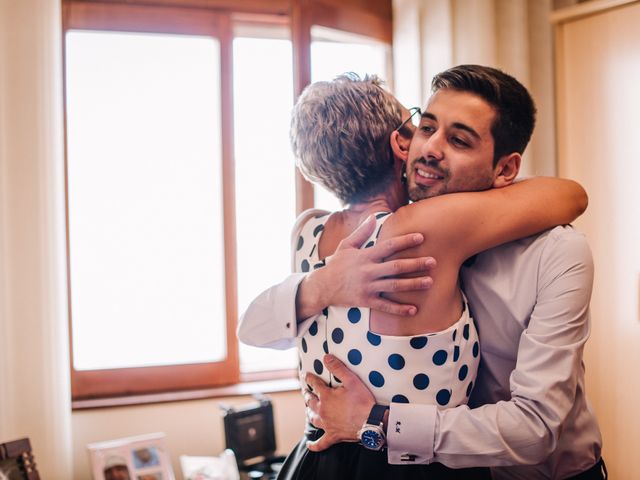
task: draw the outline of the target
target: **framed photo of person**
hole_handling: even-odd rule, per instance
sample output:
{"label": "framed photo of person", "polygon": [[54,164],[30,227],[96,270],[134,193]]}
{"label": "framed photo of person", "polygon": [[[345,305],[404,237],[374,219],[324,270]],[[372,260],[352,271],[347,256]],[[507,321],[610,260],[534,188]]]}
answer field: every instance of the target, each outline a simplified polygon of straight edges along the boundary
{"label": "framed photo of person", "polygon": [[165,434],[161,433],[151,434],[117,439],[89,444],[88,447],[94,480],[175,480],[171,462],[165,446]]}

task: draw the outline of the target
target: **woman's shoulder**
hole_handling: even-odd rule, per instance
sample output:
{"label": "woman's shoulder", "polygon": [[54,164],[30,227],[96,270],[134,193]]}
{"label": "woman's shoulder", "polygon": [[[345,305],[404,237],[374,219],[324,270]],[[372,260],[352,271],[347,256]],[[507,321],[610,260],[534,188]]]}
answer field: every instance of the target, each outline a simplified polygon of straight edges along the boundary
{"label": "woman's shoulder", "polygon": [[297,218],[292,230],[291,235],[292,241],[299,237],[304,227],[308,225],[312,220],[321,221],[321,223],[324,223],[331,213],[331,212],[325,210],[317,209],[312,208],[304,211]]}

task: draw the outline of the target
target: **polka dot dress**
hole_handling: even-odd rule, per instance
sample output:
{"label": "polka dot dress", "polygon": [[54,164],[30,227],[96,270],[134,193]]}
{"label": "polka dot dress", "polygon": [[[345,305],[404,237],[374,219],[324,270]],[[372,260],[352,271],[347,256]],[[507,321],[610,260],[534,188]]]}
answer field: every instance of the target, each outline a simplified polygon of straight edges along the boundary
{"label": "polka dot dress", "polygon": [[[330,375],[321,361],[325,353],[332,353],[342,360],[370,388],[378,403],[388,404],[392,402],[434,404],[441,408],[453,407],[467,402],[475,381],[480,358],[478,336],[473,319],[465,302],[464,312],[458,321],[443,331],[414,336],[393,336],[377,334],[369,331],[369,308],[328,307],[318,316],[298,343],[300,358],[301,379],[306,372],[314,373],[324,379],[327,384],[335,386],[340,384],[340,379]],[[304,226],[299,237],[295,254],[296,270],[304,272],[323,267],[325,263],[318,258],[318,243],[329,214],[311,218]],[[389,217],[389,213],[378,213],[377,226],[372,235],[365,243],[366,248],[374,245],[384,221]]]}

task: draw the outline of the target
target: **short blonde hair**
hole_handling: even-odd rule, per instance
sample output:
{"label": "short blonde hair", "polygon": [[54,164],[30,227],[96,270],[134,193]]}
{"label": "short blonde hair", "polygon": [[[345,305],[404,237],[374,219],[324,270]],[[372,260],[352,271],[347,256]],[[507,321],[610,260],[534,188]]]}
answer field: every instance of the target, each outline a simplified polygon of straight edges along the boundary
{"label": "short blonde hair", "polygon": [[311,84],[302,93],[293,109],[290,133],[291,144],[300,169],[306,178],[325,187],[346,204],[361,202],[384,190],[393,177],[393,154],[389,142],[390,134],[402,121],[402,107],[398,100],[382,88],[382,81],[376,76],[366,76],[363,80],[357,74],[349,73],[338,76],[332,81],[322,81]]}

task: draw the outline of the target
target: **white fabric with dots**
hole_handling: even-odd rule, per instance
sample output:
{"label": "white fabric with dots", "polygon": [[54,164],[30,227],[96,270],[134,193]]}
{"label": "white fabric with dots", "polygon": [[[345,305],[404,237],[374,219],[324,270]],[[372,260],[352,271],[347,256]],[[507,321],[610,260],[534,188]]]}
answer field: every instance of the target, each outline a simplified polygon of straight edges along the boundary
{"label": "white fabric with dots", "polygon": [[[301,377],[307,372],[315,373],[331,386],[340,385],[340,380],[330,375],[322,362],[324,353],[332,353],[342,360],[371,390],[379,404],[388,404],[392,402],[430,404],[443,408],[453,407],[467,402],[475,381],[480,358],[477,329],[465,301],[464,313],[457,322],[445,330],[439,332],[413,336],[398,336],[380,335],[369,331],[370,310],[366,308],[329,307],[311,323],[307,331],[298,341],[300,359],[299,366]],[[323,267],[325,262],[318,257],[318,243],[329,214],[309,218],[301,230],[295,254],[296,271],[304,272]],[[384,221],[390,216],[386,213],[378,213],[376,229],[363,248],[374,245]]]}

